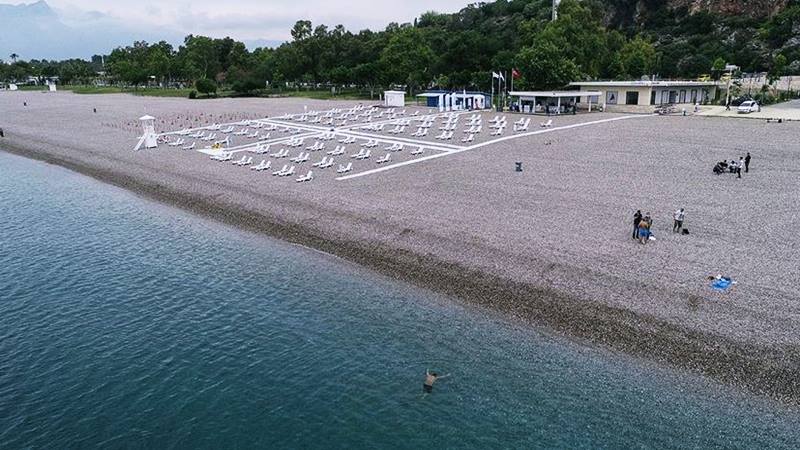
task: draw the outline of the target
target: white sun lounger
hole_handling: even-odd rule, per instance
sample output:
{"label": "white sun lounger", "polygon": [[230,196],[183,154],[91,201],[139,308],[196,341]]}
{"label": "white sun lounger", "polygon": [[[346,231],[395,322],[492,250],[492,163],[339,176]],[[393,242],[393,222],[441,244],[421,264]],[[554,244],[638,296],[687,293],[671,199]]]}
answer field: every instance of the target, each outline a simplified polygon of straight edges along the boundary
{"label": "white sun lounger", "polygon": [[313,180],[313,171],[309,171],[305,176],[302,176],[296,179],[296,182],[307,182]]}
{"label": "white sun lounger", "polygon": [[191,145],[182,147],[183,150],[193,150],[195,148],[196,144],[196,142],[193,142]]}
{"label": "white sun lounger", "polygon": [[283,168],[277,171],[272,172],[272,175],[275,176],[280,176],[288,170],[288,164],[286,165],[284,165]]}
{"label": "white sun lounger", "polygon": [[391,153],[387,153],[384,157],[377,160],[376,163],[379,164],[387,163],[391,161]]}
{"label": "white sun lounger", "polygon": [[546,122],[544,122],[539,125],[543,128],[548,128],[552,127],[553,121],[554,120],[550,119]]}
{"label": "white sun lounger", "polygon": [[349,172],[352,170],[352,163],[349,163],[345,166],[340,164],[338,169],[336,173],[341,174]]}
{"label": "white sun lounger", "polygon": [[363,160],[368,159],[371,157],[371,150],[367,150],[364,154],[361,155],[356,157],[355,159],[359,160]]}
{"label": "white sun lounger", "polygon": [[423,154],[424,152],[423,147],[420,147],[410,152],[410,155],[414,155],[414,156]]}

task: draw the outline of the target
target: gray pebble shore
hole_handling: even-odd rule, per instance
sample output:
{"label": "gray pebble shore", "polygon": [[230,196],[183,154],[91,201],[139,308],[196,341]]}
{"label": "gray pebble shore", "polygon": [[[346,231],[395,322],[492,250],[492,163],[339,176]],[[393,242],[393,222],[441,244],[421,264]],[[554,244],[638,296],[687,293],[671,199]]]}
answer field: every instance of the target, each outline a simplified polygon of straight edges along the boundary
{"label": "gray pebble shore", "polygon": [[[792,226],[797,220],[800,123],[769,124],[755,120],[669,116],[647,116],[537,134],[349,180],[335,181],[333,171],[317,171],[315,181],[303,184],[210,160],[206,154],[163,146],[153,150],[132,152],[141,131],[135,119],[147,113],[158,118],[157,131],[179,130],[188,124],[231,121],[336,107],[351,107],[359,102],[331,102],[302,99],[246,99],[190,100],[119,95],[74,95],[70,93],[0,92],[0,125],[7,136],[0,141],[3,150],[61,165],[141,194],[216,219],[326,251],[394,276],[503,312],[512,317],[625,352],[682,367],[786,401],[800,401],[800,289],[793,283],[800,274],[797,255],[800,239]],[[638,209],[653,216],[656,240],[642,246],[631,239],[632,215]],[[713,175],[714,162],[742,157],[749,150],[753,157],[750,173]],[[553,127],[620,117],[619,113],[555,117]],[[719,274],[733,277],[738,283],[726,293],[712,290],[706,277]],[[672,211],[686,207],[688,235],[672,234]],[[357,163],[355,172],[376,168],[374,160]],[[407,150],[393,155],[394,162],[412,159]],[[523,162],[524,172],[514,172],[515,162]],[[543,118],[532,118],[533,130]],[[485,123],[494,113],[482,113]]]}

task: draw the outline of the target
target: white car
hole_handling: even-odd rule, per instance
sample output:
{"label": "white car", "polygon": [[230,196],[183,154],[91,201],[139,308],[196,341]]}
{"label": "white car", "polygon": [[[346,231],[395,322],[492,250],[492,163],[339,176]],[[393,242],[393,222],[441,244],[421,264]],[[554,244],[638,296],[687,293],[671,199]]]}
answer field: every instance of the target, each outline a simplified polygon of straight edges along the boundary
{"label": "white car", "polygon": [[738,108],[738,113],[745,113],[743,114],[754,112],[760,112],[761,109],[759,104],[755,101],[749,100],[751,101],[746,101],[742,103]]}

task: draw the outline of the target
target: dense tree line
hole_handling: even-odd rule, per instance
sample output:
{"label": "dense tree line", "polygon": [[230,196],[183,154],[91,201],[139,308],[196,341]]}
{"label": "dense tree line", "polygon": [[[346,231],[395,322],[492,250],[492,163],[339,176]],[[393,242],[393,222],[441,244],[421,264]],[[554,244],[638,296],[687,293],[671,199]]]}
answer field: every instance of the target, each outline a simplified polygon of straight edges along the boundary
{"label": "dense tree line", "polygon": [[492,72],[517,68],[522,77],[514,82],[520,88],[556,88],[578,79],[621,79],[655,75],[664,78],[690,78],[703,74],[720,75],[719,65],[728,62],[740,65],[744,71],[769,71],[774,75],[800,71],[800,41],[796,31],[800,26],[800,0],[793,0],[784,11],[766,19],[721,16],[703,12],[690,14],[686,9],[672,9],[663,2],[646,2],[650,6],[631,21],[629,10],[639,3],[634,0],[562,0],[557,21],[551,21],[551,0],[501,0],[490,3],[473,4],[454,14],[425,13],[410,24],[391,23],[382,31],[351,32],[340,25],[332,28],[301,19],[291,30],[292,39],[276,48],[260,48],[249,52],[245,45],[230,38],[218,39],[189,35],[177,49],[165,42],[150,44],[140,42],[113,50],[101,65],[99,56],[90,61],[16,61],[0,64],[0,79],[19,80],[31,75],[40,77],[59,76],[62,82],[83,82],[104,68],[114,81],[128,85],[194,83],[201,79],[202,91],[213,91],[220,85],[241,93],[253,93],[268,86],[325,85],[350,85],[368,89],[389,86],[406,86],[411,92],[430,87],[489,90]]}

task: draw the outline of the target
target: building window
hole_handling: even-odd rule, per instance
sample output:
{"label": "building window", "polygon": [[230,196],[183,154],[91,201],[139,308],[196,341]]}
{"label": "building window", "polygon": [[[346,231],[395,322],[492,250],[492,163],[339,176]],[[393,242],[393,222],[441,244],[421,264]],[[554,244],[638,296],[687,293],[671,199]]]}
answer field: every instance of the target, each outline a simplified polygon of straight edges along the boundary
{"label": "building window", "polygon": [[669,91],[669,103],[673,104],[678,102],[678,92],[676,91]]}
{"label": "building window", "polygon": [[669,102],[669,92],[665,90],[663,91],[661,91],[661,104],[668,104]]}
{"label": "building window", "polygon": [[606,103],[612,105],[617,105],[618,91],[607,91],[606,94]]}
{"label": "building window", "polygon": [[681,90],[680,93],[680,98],[679,102],[682,103],[686,103],[686,90]]}
{"label": "building window", "polygon": [[639,92],[637,91],[627,91],[626,94],[626,100],[625,104],[628,105],[638,105],[639,99]]}
{"label": "building window", "polygon": [[697,91],[696,89],[692,89],[691,92],[691,102],[694,104],[696,104],[698,99],[697,98]]}

